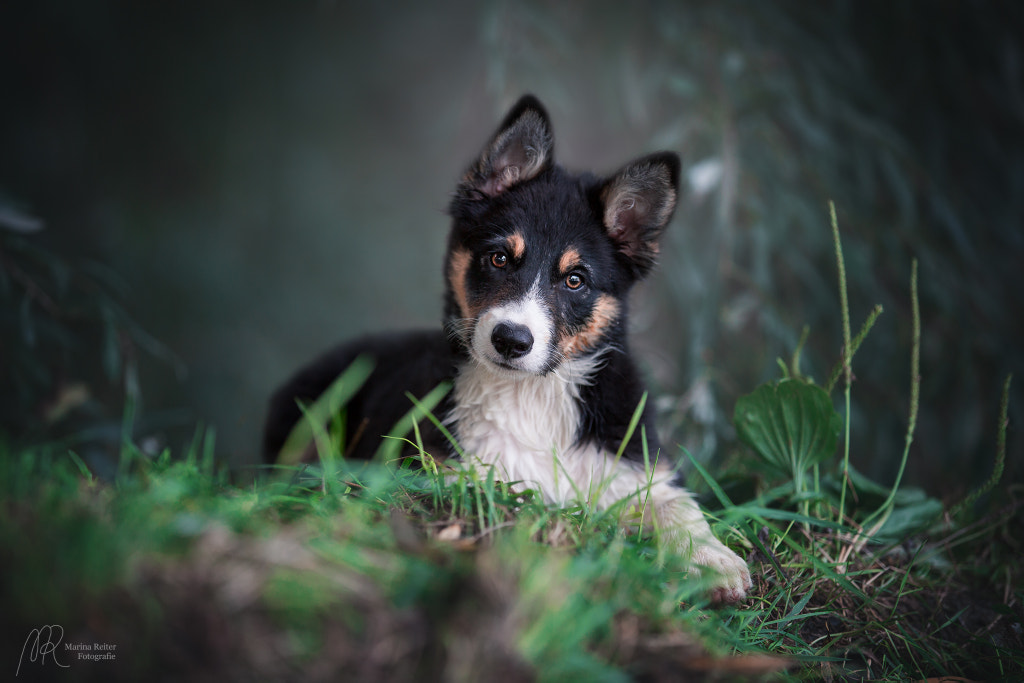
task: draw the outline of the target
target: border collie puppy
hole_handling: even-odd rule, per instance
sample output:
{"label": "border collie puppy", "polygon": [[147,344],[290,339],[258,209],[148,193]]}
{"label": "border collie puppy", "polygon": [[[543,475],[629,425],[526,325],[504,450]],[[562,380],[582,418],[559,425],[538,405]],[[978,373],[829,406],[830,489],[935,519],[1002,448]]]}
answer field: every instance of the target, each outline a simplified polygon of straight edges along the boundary
{"label": "border collie puppy", "polygon": [[[715,572],[714,600],[739,601],[752,584],[746,564],[713,535],[699,508],[662,457],[650,409],[642,413],[651,467],[646,467],[639,432],[616,458],[645,389],[627,346],[627,303],[631,286],[650,271],[658,253],[658,239],[674,213],[681,163],[673,152],[641,157],[608,178],[573,174],[554,164],[551,126],[544,108],[533,96],[525,96],[516,104],[459,183],[449,209],[452,220],[445,266],[444,330],[372,337],[338,347],[299,372],[272,397],[264,438],[265,457],[275,459],[301,415],[297,402],[315,400],[358,355],[371,355],[377,362],[368,380],[345,408],[350,457],[372,457],[381,440],[412,406],[404,393],[422,397],[444,381],[453,387],[437,409],[467,459],[484,470],[493,467],[498,478],[538,492],[547,503],[566,504],[580,496],[599,509],[629,498],[628,508],[658,526],[661,540],[688,557],[696,572],[702,566]],[[453,449],[433,426],[422,434],[427,452],[442,456]]]}

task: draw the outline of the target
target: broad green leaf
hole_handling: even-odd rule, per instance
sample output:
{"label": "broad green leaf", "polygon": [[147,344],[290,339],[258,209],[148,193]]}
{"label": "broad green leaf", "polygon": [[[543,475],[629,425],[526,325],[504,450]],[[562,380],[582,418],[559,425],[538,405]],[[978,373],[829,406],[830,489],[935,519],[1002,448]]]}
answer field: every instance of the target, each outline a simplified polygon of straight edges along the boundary
{"label": "broad green leaf", "polygon": [[[890,492],[890,487],[883,486],[871,480],[851,466],[849,470],[849,481],[857,492],[862,508],[878,505],[887,498]],[[922,489],[914,487],[901,487],[896,493],[893,502],[896,507],[914,505],[924,501],[929,498]]]}
{"label": "broad green leaf", "polygon": [[905,539],[922,530],[939,518],[943,511],[943,504],[935,498],[929,498],[904,507],[896,507],[875,536],[875,540],[895,542]]}
{"label": "broad green leaf", "polygon": [[842,418],[834,409],[826,392],[818,386],[794,379],[786,379],[773,383],[763,384],[750,394],[738,399],[734,415],[734,421],[738,436],[768,463],[798,478],[810,467],[832,456],[835,452],[842,427]]}

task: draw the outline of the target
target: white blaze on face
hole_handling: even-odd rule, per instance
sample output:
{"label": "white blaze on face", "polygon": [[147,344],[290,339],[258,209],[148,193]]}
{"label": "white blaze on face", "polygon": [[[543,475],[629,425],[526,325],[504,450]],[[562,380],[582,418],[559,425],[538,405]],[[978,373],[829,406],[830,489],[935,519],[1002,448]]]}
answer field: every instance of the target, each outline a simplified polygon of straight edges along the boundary
{"label": "white blaze on face", "polygon": [[[552,351],[552,339],[554,335],[554,324],[550,311],[540,295],[539,275],[527,293],[519,300],[493,307],[484,311],[477,320],[472,339],[472,354],[478,360],[504,368],[535,374],[541,373],[548,369]],[[528,353],[519,357],[510,359],[505,357],[494,347],[492,337],[495,327],[502,323],[525,326],[530,332],[533,338],[533,343]]]}

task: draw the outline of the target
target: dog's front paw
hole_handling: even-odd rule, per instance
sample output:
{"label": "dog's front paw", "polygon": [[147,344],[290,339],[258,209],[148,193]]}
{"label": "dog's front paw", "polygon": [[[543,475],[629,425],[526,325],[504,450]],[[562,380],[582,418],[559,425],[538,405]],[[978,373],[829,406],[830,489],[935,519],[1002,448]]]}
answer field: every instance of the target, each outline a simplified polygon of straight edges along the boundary
{"label": "dog's front paw", "polygon": [[753,584],[746,562],[717,539],[709,539],[694,547],[691,558],[695,569],[705,568],[714,573],[711,595],[713,601],[717,603],[733,603],[742,600]]}

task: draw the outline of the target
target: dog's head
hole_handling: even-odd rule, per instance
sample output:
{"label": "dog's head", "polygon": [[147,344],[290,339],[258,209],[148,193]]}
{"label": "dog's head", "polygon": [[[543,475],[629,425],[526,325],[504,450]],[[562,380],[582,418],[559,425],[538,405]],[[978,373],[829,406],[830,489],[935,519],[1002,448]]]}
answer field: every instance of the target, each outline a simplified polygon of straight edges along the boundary
{"label": "dog's head", "polygon": [[453,219],[446,265],[446,327],[456,343],[474,359],[490,367],[514,373],[547,374],[567,360],[586,357],[623,343],[626,296],[631,286],[650,271],[658,252],[658,239],[671,218],[676,203],[680,164],[674,153],[659,153],[638,159],[608,178],[571,174],[553,163],[553,140],[548,116],[538,100],[526,95],[513,108],[460,183],[449,208]]}

